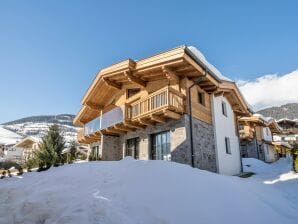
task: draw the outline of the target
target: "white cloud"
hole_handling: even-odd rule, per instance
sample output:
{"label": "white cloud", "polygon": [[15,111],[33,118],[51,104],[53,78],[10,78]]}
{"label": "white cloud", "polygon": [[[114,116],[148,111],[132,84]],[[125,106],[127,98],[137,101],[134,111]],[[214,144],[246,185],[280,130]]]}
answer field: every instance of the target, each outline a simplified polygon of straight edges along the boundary
{"label": "white cloud", "polygon": [[248,102],[252,106],[254,110],[258,110],[264,108],[274,106],[279,106],[287,103],[298,102],[298,70],[297,70],[290,73],[280,76],[276,74],[270,75],[265,75],[260,77],[255,80],[251,81],[245,81],[241,80],[237,82],[238,85],[241,91]]}

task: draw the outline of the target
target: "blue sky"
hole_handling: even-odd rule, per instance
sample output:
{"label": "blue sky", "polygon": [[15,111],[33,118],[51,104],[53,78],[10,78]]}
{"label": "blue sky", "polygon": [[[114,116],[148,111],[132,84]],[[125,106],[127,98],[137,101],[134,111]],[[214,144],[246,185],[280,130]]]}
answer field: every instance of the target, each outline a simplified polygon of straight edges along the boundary
{"label": "blue sky", "polygon": [[0,2],[0,117],[0,123],[31,115],[70,113],[76,113],[80,108],[80,100],[99,69],[127,58],[138,59],[183,44],[194,45],[202,51],[210,62],[216,66],[222,73],[235,80],[254,80],[260,76],[267,74],[286,74],[298,69],[298,26],[297,1],[184,1],[177,2],[171,1],[89,1],[64,0],[24,1],[5,0]]}

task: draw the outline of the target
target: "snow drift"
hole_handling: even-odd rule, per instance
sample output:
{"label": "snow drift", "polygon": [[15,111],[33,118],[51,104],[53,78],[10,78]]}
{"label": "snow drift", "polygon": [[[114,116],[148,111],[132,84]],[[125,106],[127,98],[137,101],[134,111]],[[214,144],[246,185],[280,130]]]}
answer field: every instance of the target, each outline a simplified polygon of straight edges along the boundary
{"label": "snow drift", "polygon": [[0,223],[85,223],[117,223],[121,224],[140,223],[233,223],[239,222],[243,224],[260,223],[295,223],[298,218],[296,205],[289,202],[275,189],[265,184],[236,177],[223,176],[192,168],[188,166],[172,162],[154,161],[139,161],[128,158],[117,162],[90,162],[68,165],[56,168],[52,168],[46,172],[25,174],[22,179],[14,178],[0,180]]}

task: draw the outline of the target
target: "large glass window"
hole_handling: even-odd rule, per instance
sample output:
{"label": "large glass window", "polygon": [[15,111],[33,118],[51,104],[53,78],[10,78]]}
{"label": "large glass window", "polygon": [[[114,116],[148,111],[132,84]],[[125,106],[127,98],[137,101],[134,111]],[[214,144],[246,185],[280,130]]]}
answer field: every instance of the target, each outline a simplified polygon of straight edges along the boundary
{"label": "large glass window", "polygon": [[130,156],[136,159],[139,159],[139,138],[134,138],[130,139],[127,139],[126,150],[126,156]]}
{"label": "large glass window", "polygon": [[169,161],[171,160],[170,141],[170,132],[168,131],[164,131],[166,132],[163,132],[155,134],[152,135],[152,152],[151,152],[153,161],[154,160],[165,160]]}

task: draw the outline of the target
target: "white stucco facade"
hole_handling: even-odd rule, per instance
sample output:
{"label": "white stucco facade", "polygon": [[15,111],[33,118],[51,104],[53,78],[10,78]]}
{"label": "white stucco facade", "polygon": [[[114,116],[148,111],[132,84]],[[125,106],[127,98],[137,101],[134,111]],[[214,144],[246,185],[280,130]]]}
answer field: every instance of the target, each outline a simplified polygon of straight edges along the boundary
{"label": "white stucco facade", "polygon": [[276,161],[278,157],[277,152],[272,145],[266,144],[264,144],[265,162],[272,163],[270,162],[274,162]]}
{"label": "white stucco facade", "polygon": [[263,127],[262,130],[263,139],[266,141],[272,141],[273,139],[272,140],[272,135],[271,131],[269,127]]}
{"label": "white stucco facade", "polygon": [[[212,106],[213,112],[213,122],[215,134],[216,144],[217,161],[218,171],[220,174],[231,175],[239,174],[241,171],[240,153],[239,146],[239,140],[236,134],[234,114],[231,106],[227,99],[223,96],[216,96],[218,97],[213,96],[212,100],[213,108]],[[226,142],[225,138],[229,138],[230,148],[230,153],[227,153],[226,148]],[[223,114],[222,103],[226,104],[226,115]]]}

